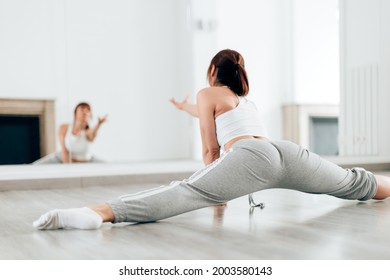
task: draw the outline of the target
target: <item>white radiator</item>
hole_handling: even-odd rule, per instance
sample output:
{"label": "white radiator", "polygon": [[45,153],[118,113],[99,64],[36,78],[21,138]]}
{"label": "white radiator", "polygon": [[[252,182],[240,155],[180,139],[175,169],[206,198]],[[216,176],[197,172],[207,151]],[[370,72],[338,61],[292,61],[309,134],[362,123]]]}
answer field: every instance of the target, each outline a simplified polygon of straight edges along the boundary
{"label": "white radiator", "polygon": [[342,116],[340,126],[340,131],[342,147],[342,154],[348,156],[365,156],[378,155],[378,109],[379,87],[379,68],[377,64],[352,67],[347,71],[345,89],[342,105]]}

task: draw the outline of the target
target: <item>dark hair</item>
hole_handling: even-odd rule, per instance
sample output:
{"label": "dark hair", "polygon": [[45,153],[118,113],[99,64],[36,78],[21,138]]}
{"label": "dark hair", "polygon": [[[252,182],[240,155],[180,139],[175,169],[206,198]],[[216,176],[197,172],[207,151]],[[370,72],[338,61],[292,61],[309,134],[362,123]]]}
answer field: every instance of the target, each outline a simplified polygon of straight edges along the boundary
{"label": "dark hair", "polygon": [[207,74],[208,78],[210,78],[211,73],[213,65],[215,66],[216,76],[216,84],[220,84],[228,86],[229,88],[239,96],[244,96],[248,94],[249,90],[249,84],[243,58],[238,52],[230,49],[226,49],[217,53],[213,58],[210,63]]}
{"label": "dark hair", "polygon": [[[86,107],[91,113],[91,105],[90,107],[89,103],[85,102],[79,102],[81,103],[77,104],[74,110],[74,116],[76,116],[77,109],[80,107]],[[89,124],[87,124],[86,127],[86,129],[89,129]]]}

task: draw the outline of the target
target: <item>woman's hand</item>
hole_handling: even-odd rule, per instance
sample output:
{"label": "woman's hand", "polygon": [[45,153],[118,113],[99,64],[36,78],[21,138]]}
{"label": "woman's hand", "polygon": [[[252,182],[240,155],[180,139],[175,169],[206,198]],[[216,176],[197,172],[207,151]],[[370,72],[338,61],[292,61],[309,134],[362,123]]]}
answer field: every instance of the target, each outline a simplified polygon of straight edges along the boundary
{"label": "woman's hand", "polygon": [[108,117],[107,113],[106,115],[102,117],[98,117],[98,124],[100,125],[104,123],[107,119],[107,115]]}
{"label": "woman's hand", "polygon": [[176,98],[172,98],[169,100],[177,109],[182,110],[193,116],[198,118],[199,116],[197,106],[196,104],[191,104],[189,101],[190,97],[188,95],[184,100],[180,102],[175,99]]}
{"label": "woman's hand", "polygon": [[184,109],[187,104],[189,104],[189,96],[185,96],[187,97],[182,101],[180,102],[175,99],[176,98],[172,98],[169,100],[177,109],[181,110],[185,110]]}

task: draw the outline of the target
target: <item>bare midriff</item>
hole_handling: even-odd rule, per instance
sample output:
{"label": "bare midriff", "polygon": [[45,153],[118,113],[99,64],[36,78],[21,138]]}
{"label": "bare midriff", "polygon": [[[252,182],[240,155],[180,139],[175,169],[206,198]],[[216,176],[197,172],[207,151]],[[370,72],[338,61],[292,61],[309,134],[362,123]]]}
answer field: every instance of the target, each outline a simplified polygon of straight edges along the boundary
{"label": "bare midriff", "polygon": [[258,136],[239,136],[241,137],[237,137],[231,140],[224,145],[224,150],[226,151],[236,142],[243,139],[256,139],[263,140],[267,139],[266,137]]}

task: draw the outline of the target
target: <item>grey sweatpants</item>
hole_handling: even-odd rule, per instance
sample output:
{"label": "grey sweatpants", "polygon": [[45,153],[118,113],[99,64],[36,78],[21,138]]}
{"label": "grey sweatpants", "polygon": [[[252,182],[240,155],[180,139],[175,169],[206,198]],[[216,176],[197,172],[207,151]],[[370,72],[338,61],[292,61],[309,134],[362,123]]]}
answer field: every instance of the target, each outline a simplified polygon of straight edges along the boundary
{"label": "grey sweatpants", "polygon": [[344,169],[289,141],[275,141],[251,139],[237,142],[217,160],[195,173],[189,178],[182,181],[175,181],[170,184],[149,190],[119,197],[107,203],[112,207],[115,217],[114,223],[123,222],[150,222],[170,217],[193,210],[222,203],[235,198],[266,189],[277,188],[291,189],[314,194],[326,194],[345,199],[358,200],[369,200],[376,194],[377,183],[373,174],[361,168]]}

